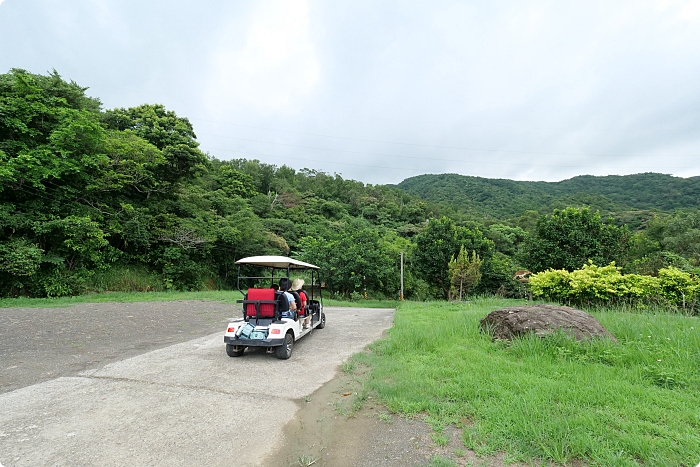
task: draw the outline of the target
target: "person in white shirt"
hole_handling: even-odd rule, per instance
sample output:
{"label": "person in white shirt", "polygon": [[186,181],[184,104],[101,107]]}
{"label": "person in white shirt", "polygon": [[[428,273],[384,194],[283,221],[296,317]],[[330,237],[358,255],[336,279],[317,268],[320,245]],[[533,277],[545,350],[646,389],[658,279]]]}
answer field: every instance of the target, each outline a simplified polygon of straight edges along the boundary
{"label": "person in white shirt", "polygon": [[280,291],[282,291],[289,304],[289,310],[282,313],[282,318],[292,318],[293,320],[296,310],[297,310],[296,301],[293,295],[289,291],[291,284],[289,279],[282,277],[279,282]]}

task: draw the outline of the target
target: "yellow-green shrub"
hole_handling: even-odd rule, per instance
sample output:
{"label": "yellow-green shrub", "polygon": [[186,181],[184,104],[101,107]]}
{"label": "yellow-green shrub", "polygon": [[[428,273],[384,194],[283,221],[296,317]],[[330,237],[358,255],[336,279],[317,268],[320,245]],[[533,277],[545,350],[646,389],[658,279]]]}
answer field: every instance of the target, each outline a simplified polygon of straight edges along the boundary
{"label": "yellow-green shrub", "polygon": [[670,302],[679,305],[684,305],[694,301],[700,288],[700,282],[696,277],[692,277],[690,274],[673,267],[659,269],[658,279],[660,288],[660,292],[663,297]]}
{"label": "yellow-green shrub", "polygon": [[564,300],[568,298],[571,290],[570,279],[570,273],[565,270],[560,270],[548,269],[548,270],[532,275],[529,281],[529,287],[531,292],[534,297],[545,297],[560,300]]}
{"label": "yellow-green shrub", "polygon": [[590,303],[614,300],[641,303],[656,302],[695,310],[695,300],[700,296],[700,280],[688,273],[672,267],[660,269],[658,277],[635,274],[622,275],[621,268],[612,263],[602,267],[589,262],[580,269],[570,272],[552,269],[532,275],[529,284],[533,297],[540,297],[573,304]]}
{"label": "yellow-green shrub", "polygon": [[607,266],[599,267],[589,261],[582,269],[576,270],[570,273],[570,290],[569,297],[574,301],[588,301],[605,300],[626,295],[627,291],[625,280],[620,272],[620,268],[615,266],[614,262]]}
{"label": "yellow-green shrub", "polygon": [[633,299],[653,299],[659,292],[659,281],[657,277],[635,274],[621,275],[626,287],[626,297]]}

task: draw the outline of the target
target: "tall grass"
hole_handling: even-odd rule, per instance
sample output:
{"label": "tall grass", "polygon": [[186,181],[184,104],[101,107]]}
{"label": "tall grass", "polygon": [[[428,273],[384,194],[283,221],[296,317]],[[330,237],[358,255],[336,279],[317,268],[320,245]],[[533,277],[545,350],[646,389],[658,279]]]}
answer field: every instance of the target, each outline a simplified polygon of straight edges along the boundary
{"label": "tall grass", "polygon": [[523,302],[501,299],[479,299],[467,304],[431,303],[403,303],[398,308],[394,325],[387,337],[373,345],[370,352],[354,357],[373,367],[368,387],[393,411],[411,416],[423,413],[439,433],[447,424],[462,426],[465,446],[483,455],[503,450],[514,460],[546,459],[564,464],[573,459],[584,459],[592,465],[611,466],[696,466],[700,459],[700,318],[666,314],[635,314],[599,310],[592,313],[619,339],[619,345],[605,340],[581,344],[562,334],[543,339],[528,337],[511,343],[495,342],[479,331],[479,320],[492,310]]}
{"label": "tall grass", "polygon": [[95,272],[88,280],[86,284],[87,291],[91,293],[118,292],[161,292],[166,290],[162,277],[150,271],[145,267],[141,265],[114,265],[108,269]]}

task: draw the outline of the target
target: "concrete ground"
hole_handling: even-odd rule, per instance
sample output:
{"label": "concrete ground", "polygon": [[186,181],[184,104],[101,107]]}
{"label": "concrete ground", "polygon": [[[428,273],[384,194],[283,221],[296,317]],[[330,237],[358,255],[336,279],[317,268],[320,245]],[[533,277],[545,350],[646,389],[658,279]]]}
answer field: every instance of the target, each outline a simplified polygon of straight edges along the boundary
{"label": "concrete ground", "polygon": [[[71,375],[69,369],[62,369],[62,376],[22,387],[0,394],[0,465],[7,467],[32,466],[157,466],[257,466],[272,451],[283,436],[283,426],[293,418],[299,407],[299,401],[333,378],[340,363],[378,338],[393,322],[393,309],[326,308],[328,327],[313,332],[295,344],[292,358],[284,362],[261,351],[248,351],[241,359],[226,356],[223,343],[224,324],[219,332],[131,357],[137,346],[128,327],[109,330],[111,339],[119,349],[119,333],[130,343],[122,352],[129,358],[119,359],[110,348],[112,362],[104,365],[94,363],[100,356],[93,356],[88,368]],[[24,350],[17,339],[11,349],[2,344],[0,368],[9,387],[18,386],[7,374],[17,369],[13,362],[29,360],[22,381],[32,381],[31,373],[38,365],[31,365],[33,336],[26,336],[27,346],[20,361],[16,355]],[[0,322],[3,315],[20,316],[21,320],[31,320],[32,311],[0,310]],[[127,319],[138,319],[138,304],[132,304]],[[205,302],[179,302],[192,309]],[[74,332],[80,332],[79,317],[72,324]],[[100,305],[92,305],[98,312]]]}

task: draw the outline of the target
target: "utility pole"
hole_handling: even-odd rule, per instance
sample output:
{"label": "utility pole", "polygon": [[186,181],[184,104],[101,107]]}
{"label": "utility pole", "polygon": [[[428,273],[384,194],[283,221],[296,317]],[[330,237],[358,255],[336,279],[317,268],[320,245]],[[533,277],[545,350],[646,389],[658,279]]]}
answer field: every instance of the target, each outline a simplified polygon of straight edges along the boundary
{"label": "utility pole", "polygon": [[403,250],[400,254],[400,300],[403,301],[404,297],[404,255]]}

